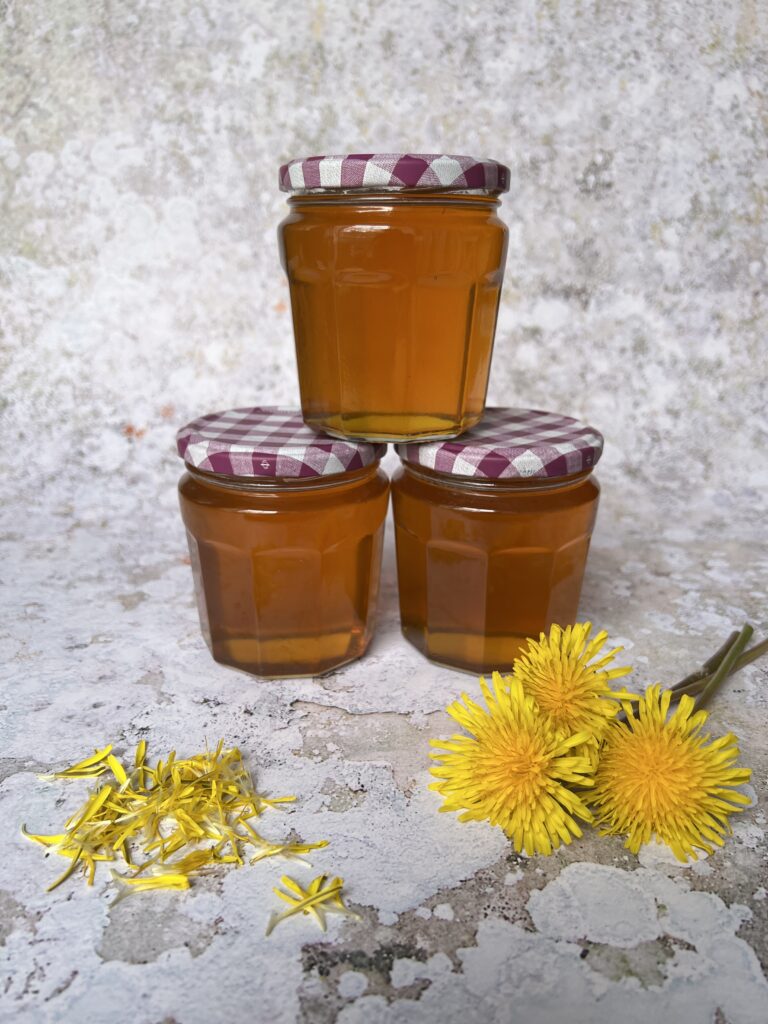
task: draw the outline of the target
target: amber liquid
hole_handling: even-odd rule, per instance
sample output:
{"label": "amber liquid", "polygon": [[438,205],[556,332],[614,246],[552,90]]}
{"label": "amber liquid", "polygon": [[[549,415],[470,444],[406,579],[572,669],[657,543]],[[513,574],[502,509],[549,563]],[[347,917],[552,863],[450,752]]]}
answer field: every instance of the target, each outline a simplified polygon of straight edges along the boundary
{"label": "amber liquid", "polygon": [[388,501],[388,478],[376,466],[338,477],[336,482],[275,481],[246,488],[223,486],[208,474],[188,472],[179,483],[181,512],[186,527],[202,630],[215,660],[261,676],[280,677],[320,674],[363,655],[371,639],[378,593],[384,523]]}
{"label": "amber liquid", "polygon": [[484,407],[507,244],[507,229],[496,215],[497,199],[492,196],[410,192],[389,194],[299,196],[290,200],[292,211],[280,227],[281,258],[289,279],[303,416],[309,424],[333,434],[381,440],[421,439],[456,436],[478,421]]}
{"label": "amber liquid", "polygon": [[455,478],[401,466],[392,482],[402,630],[407,639],[431,660],[476,673],[509,670],[528,637],[536,637],[555,623],[565,626],[575,623],[590,539],[597,512],[599,486],[593,478],[581,476],[562,486],[537,486],[535,481],[455,484]]}

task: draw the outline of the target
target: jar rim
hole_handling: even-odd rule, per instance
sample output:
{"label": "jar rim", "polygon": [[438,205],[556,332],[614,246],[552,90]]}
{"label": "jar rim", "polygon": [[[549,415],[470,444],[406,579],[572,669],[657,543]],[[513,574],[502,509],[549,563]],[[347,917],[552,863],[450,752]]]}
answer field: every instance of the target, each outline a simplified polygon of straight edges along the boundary
{"label": "jar rim", "polygon": [[561,477],[521,477],[491,478],[458,476],[403,461],[400,468],[437,486],[443,485],[469,491],[481,491],[488,493],[498,490],[533,491],[546,491],[569,487],[589,479],[594,471],[592,467]]}
{"label": "jar rim", "polygon": [[374,473],[380,468],[380,460],[370,464],[332,475],[295,477],[295,476],[274,477],[255,476],[257,477],[233,476],[204,470],[185,463],[185,470],[191,477],[208,485],[234,491],[314,490],[334,487],[354,482]]}
{"label": "jar rim", "polygon": [[443,201],[453,196],[471,199],[492,199],[498,202],[500,194],[499,189],[473,189],[449,187],[417,188],[406,188],[398,186],[377,186],[373,187],[352,187],[291,189],[288,199],[289,203],[298,199],[323,199],[327,201],[346,198],[361,200],[379,197],[388,200],[399,197],[426,203]]}

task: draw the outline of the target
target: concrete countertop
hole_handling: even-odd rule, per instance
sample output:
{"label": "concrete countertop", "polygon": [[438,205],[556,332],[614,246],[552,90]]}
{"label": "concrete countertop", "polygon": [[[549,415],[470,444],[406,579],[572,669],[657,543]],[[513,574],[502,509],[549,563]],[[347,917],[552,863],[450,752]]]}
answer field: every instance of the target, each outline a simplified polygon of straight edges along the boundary
{"label": "concrete countertop", "polygon": [[[0,891],[3,980],[0,1019],[38,1022],[89,1019],[117,1024],[204,1024],[221,1020],[355,1022],[421,1021],[646,1022],[765,1024],[768,989],[761,967],[768,955],[765,788],[768,775],[766,664],[743,671],[713,705],[712,729],[739,734],[744,763],[753,769],[753,806],[735,818],[734,834],[723,850],[690,866],[679,865],[664,846],[648,846],[635,858],[616,840],[592,834],[550,857],[521,858],[497,829],[438,814],[439,797],[428,790],[428,738],[452,732],[444,705],[474,683],[471,677],[428,664],[399,635],[392,550],[388,544],[379,632],[367,657],[322,679],[264,682],[213,663],[199,632],[186,550],[173,492],[176,466],[170,456],[161,480],[136,471],[121,482],[92,472],[78,484],[58,478],[33,502],[6,509],[2,574],[8,596],[1,641],[4,672],[10,672],[2,725]],[[330,846],[311,855],[312,870],[275,860],[199,878],[189,892],[136,894],[112,907],[114,890],[102,869],[92,890],[75,878],[48,895],[43,890],[62,868],[19,834],[18,825],[51,832],[82,799],[86,784],[42,782],[37,773],[65,765],[109,741],[122,753],[146,738],[151,756],[192,753],[219,739],[240,746],[260,790],[299,797],[295,806],[262,819],[265,835],[329,839]],[[635,668],[634,685],[679,679],[760,604],[767,557],[752,544],[760,524],[728,525],[727,511],[699,510],[698,518],[664,515],[652,504],[606,488],[582,603],[582,616],[608,629]],[[340,875],[359,922],[332,916],[326,937],[309,918],[291,919],[265,939],[266,920],[277,902],[270,889],[285,871],[307,881],[322,871]]]}

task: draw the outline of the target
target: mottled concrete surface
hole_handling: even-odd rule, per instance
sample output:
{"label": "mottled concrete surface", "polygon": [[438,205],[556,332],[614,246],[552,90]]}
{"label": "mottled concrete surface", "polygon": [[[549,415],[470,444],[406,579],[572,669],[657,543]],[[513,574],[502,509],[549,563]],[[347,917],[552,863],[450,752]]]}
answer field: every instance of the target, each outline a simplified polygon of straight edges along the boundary
{"label": "mottled concrete surface", "polygon": [[[204,1024],[221,1020],[334,1022],[477,1021],[765,1024],[768,1019],[768,902],[767,896],[768,671],[759,664],[744,672],[713,707],[713,728],[738,732],[756,797],[724,851],[690,868],[677,865],[660,846],[630,857],[619,842],[588,837],[552,858],[516,858],[499,832],[441,815],[426,785],[427,739],[449,729],[443,706],[472,680],[424,662],[399,639],[391,551],[379,634],[369,658],[321,680],[263,684],[211,663],[199,633],[175,495],[174,426],[194,414],[229,404],[296,401],[291,329],[274,235],[284,204],[275,184],[279,160],[312,152],[401,149],[479,152],[511,163],[514,189],[503,205],[511,243],[490,396],[496,403],[529,403],[587,417],[606,432],[602,509],[581,610],[624,643],[641,684],[678,679],[745,617],[767,632],[766,288],[768,5],[762,0],[686,3],[331,3],[0,0],[0,384],[2,521],[0,652],[0,1021]],[[188,893],[138,897],[113,907],[106,880],[43,892],[58,868],[18,835],[18,824],[53,830],[83,791],[39,781],[37,774],[110,739],[123,751],[145,736],[156,754],[193,749],[220,736],[241,745],[262,788],[299,795],[296,807],[267,821],[271,834],[329,838],[313,866],[343,875],[360,923],[333,919],[327,938],[297,919],[262,938],[281,865],[271,862],[205,879]]]}

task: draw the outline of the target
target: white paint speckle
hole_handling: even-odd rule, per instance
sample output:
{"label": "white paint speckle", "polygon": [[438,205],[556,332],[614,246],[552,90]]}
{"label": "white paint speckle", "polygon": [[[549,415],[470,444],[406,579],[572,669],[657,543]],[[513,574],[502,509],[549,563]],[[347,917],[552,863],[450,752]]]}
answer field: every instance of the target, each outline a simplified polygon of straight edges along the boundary
{"label": "white paint speckle", "polygon": [[583,938],[620,947],[631,947],[658,937],[659,931],[655,901],[631,874],[606,866],[591,864],[572,864],[565,868],[558,877],[542,889],[533,891],[529,897],[528,908],[536,928],[543,934],[556,939],[578,940]]}
{"label": "white paint speckle", "polygon": [[702,877],[710,876],[715,872],[711,865],[705,859],[701,858],[691,864],[691,869],[693,874]]}
{"label": "white paint speckle", "polygon": [[685,862],[678,860],[670,847],[663,842],[653,840],[642,846],[638,854],[639,861],[644,867],[662,870],[673,868],[678,868],[692,867],[708,856],[704,851],[698,851],[699,860],[689,859]]}
{"label": "white paint speckle", "polygon": [[345,998],[355,999],[362,995],[366,990],[368,986],[368,978],[363,973],[355,971],[346,971],[339,976],[338,985],[338,990],[340,995]]}
{"label": "white paint speckle", "polygon": [[417,978],[422,965],[419,961],[408,958],[402,958],[394,961],[390,974],[391,982],[394,988],[401,988],[411,985]]}
{"label": "white paint speckle", "polygon": [[760,828],[755,824],[741,820],[737,820],[733,826],[733,833],[735,840],[747,848],[755,850],[764,845],[766,833],[764,829]]}
{"label": "white paint speckle", "polygon": [[[753,807],[757,805],[758,801],[757,791],[751,783],[745,783],[740,786],[735,788],[749,798],[749,803],[746,807]],[[761,818],[764,823],[765,817],[760,811],[756,817],[756,821],[761,824]]]}
{"label": "white paint speckle", "polygon": [[408,986],[421,979],[432,981],[450,974],[453,970],[453,965],[450,959],[445,953],[438,952],[425,961],[409,958],[401,958],[394,961],[391,973],[392,985],[396,988],[402,988]]}

